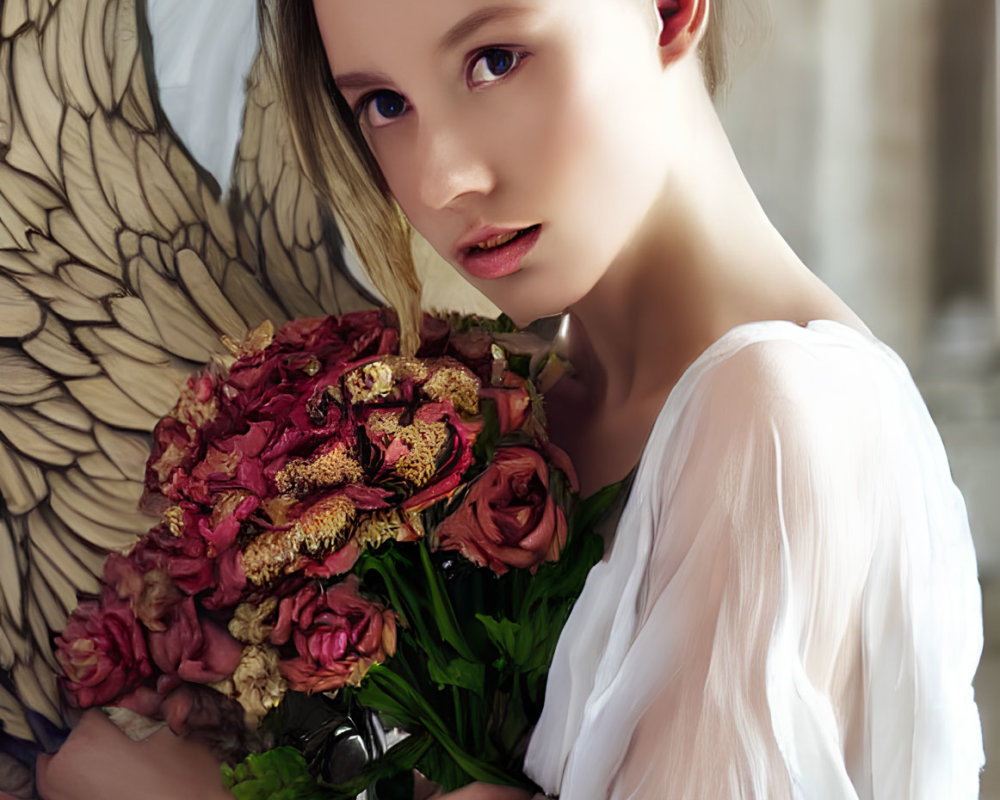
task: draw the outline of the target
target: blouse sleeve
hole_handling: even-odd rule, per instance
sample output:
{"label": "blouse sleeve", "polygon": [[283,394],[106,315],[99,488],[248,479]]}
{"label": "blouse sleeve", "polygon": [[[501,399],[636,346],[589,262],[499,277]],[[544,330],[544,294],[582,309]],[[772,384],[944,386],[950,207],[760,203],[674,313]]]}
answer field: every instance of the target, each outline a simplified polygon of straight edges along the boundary
{"label": "blouse sleeve", "polygon": [[[577,712],[569,701],[559,790],[563,800],[590,798],[953,798],[975,798],[983,759],[980,724],[970,685],[982,646],[980,597],[964,502],[951,480],[940,439],[904,366],[890,351],[805,347],[795,341],[753,343],[707,369],[668,417],[658,420],[633,489],[638,494],[618,526],[627,543],[596,570],[581,600],[594,614],[594,631],[575,613],[568,636],[583,636],[577,653],[568,639],[569,665],[554,663],[552,674],[579,673],[546,696],[546,715],[551,695],[587,695]],[[528,758],[540,757],[536,741],[552,723],[543,716]],[[600,651],[588,672],[586,647]],[[599,606],[611,603],[616,608],[603,622]]]}

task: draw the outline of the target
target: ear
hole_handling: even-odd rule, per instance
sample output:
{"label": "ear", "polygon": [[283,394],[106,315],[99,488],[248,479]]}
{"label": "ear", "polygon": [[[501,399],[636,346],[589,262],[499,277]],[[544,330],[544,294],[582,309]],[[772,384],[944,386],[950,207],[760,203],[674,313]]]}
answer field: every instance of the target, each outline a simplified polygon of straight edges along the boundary
{"label": "ear", "polygon": [[664,65],[677,60],[698,44],[704,29],[707,18],[709,0],[655,0],[658,15],[661,21],[659,44],[661,60]]}

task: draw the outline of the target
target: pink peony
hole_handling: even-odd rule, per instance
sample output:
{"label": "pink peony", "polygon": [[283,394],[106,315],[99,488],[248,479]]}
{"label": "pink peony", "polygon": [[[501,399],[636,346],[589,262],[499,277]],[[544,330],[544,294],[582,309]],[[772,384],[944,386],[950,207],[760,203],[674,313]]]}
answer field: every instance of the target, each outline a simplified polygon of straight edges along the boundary
{"label": "pink peony", "polygon": [[556,560],[565,541],[567,529],[565,517],[548,490],[548,465],[536,450],[524,447],[505,447],[496,449],[494,462],[475,480],[460,508],[443,521],[437,531],[439,548],[459,551],[469,560],[481,566],[487,566],[497,574],[503,574],[509,567],[535,569],[543,562]]}
{"label": "pink peony", "polygon": [[298,655],[280,663],[280,670],[293,690],[307,692],[327,691],[358,683],[372,664],[383,662],[395,652],[396,636],[396,614],[358,595],[359,579],[351,575],[323,592],[314,582],[280,601],[277,622],[269,638],[274,645],[293,643]]}
{"label": "pink peony", "polygon": [[142,630],[127,602],[117,597],[110,588],[106,588],[100,601],[90,600],[82,602],[70,617],[64,632],[55,639],[55,655],[64,673],[64,685],[74,706],[85,708],[113,703],[136,689],[151,675],[153,671]]}

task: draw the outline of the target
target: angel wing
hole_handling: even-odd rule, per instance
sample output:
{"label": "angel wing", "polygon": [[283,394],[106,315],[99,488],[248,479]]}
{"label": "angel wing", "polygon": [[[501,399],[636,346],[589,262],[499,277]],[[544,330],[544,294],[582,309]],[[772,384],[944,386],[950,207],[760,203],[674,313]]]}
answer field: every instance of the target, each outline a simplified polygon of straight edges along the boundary
{"label": "angel wing", "polygon": [[292,317],[346,312],[373,304],[344,271],[337,227],[304,181],[265,70],[252,69],[230,204],[223,204],[217,182],[194,161],[165,118],[153,92],[143,0],[1,0],[0,5],[0,670],[0,720],[7,733],[27,740],[42,732],[39,716],[62,721],[50,640],[76,604],[77,592],[94,592],[106,552],[128,547],[153,521],[137,511],[152,425],[171,408],[189,372],[223,351],[221,335],[238,339],[266,318],[278,324]]}

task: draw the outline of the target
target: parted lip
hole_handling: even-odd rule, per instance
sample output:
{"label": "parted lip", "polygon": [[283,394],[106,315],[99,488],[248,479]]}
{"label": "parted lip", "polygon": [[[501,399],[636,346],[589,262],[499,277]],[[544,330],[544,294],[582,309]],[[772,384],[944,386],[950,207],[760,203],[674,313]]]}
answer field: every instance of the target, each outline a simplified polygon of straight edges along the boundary
{"label": "parted lip", "polygon": [[501,227],[489,225],[485,225],[471,230],[457,242],[454,249],[456,256],[460,258],[470,249],[488,240],[501,235],[520,231],[533,226],[529,224],[524,226],[512,227]]}

